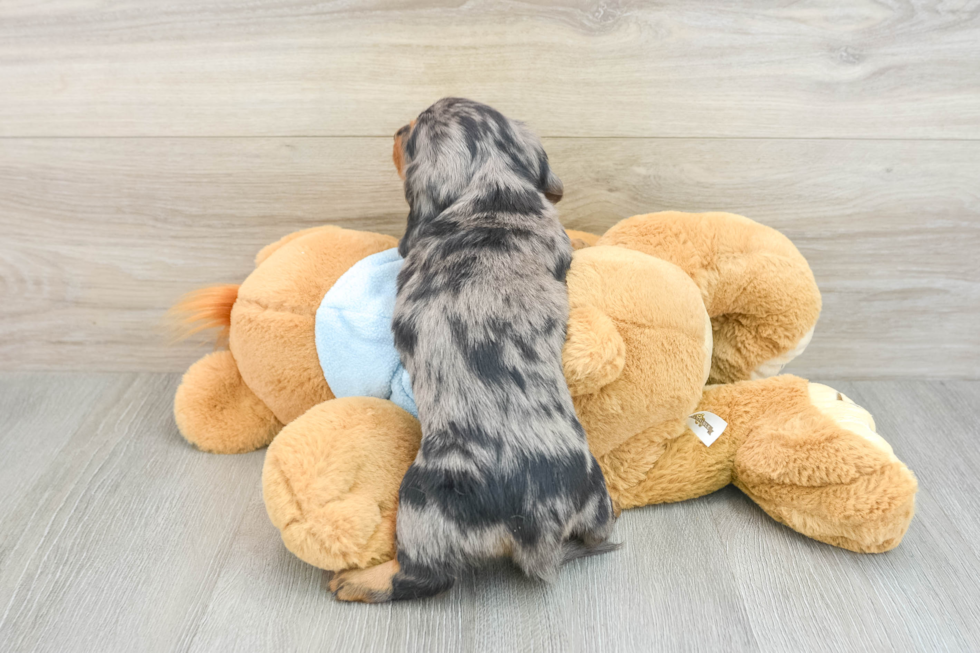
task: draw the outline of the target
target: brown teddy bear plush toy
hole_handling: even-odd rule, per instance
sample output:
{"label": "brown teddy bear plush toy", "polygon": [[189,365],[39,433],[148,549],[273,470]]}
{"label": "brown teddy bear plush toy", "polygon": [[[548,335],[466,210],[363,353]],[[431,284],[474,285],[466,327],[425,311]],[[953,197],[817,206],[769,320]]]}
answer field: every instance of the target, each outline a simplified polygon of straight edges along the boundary
{"label": "brown teddy bear plush toy", "polygon": [[[789,240],[776,231],[737,215],[665,213],[629,217],[601,236],[569,231],[577,248],[567,280],[571,308],[564,357],[565,374],[592,451],[603,468],[611,496],[624,508],[691,499],[734,483],[773,518],[814,539],[858,552],[882,552],[899,545],[914,513],[915,478],[876,431],[869,413],[833,389],[790,375],[774,376],[809,343],[820,309],[820,296],[808,264]],[[417,451],[421,435],[407,378],[399,365],[389,331],[395,276],[400,265],[393,237],[322,226],[293,234],[259,252],[256,270],[240,285],[199,290],[178,307],[202,326],[226,326],[229,349],[205,356],[187,371],[175,397],[175,417],[183,437],[204,451],[227,453],[246,452],[268,445],[262,481],[267,511],[288,549],[308,563],[330,570],[369,566],[393,558],[398,486]]]}

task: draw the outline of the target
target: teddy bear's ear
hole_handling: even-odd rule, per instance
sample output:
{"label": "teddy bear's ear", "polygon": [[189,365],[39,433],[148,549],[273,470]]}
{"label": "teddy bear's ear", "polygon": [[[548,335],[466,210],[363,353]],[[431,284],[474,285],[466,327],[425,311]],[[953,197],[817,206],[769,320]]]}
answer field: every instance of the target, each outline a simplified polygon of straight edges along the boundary
{"label": "teddy bear's ear", "polygon": [[565,231],[569,238],[572,245],[573,250],[577,251],[589,247],[595,246],[600,237],[590,233],[578,230],[566,229]]}
{"label": "teddy bear's ear", "polygon": [[574,308],[570,311],[566,341],[563,353],[563,368],[571,395],[578,396],[594,393],[619,377],[625,365],[625,344],[613,321],[604,313],[593,306],[586,305]]}

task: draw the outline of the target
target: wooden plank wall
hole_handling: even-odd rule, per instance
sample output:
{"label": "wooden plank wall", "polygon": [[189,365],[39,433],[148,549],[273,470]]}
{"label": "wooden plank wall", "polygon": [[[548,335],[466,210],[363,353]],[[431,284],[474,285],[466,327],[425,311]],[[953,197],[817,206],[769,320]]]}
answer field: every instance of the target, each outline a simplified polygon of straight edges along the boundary
{"label": "wooden plank wall", "polygon": [[171,345],[159,325],[164,310],[183,292],[203,284],[241,281],[259,247],[293,230],[326,223],[400,234],[406,209],[390,159],[391,134],[426,105],[444,95],[473,96],[531,123],[541,134],[567,194],[559,207],[568,226],[600,232],[624,216],[658,210],[729,210],[784,230],[808,257],[825,296],[825,310],[811,348],[792,370],[817,377],[977,377],[980,364],[980,2],[642,2],[548,1],[451,3],[425,0],[351,2],[183,0],[177,1],[7,0],[0,4],[0,369],[180,371],[208,348],[198,344]]}

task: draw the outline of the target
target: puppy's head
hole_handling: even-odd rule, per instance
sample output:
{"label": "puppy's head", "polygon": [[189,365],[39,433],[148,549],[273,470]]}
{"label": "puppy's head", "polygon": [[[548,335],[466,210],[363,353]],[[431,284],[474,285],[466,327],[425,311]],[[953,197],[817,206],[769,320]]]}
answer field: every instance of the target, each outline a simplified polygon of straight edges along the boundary
{"label": "puppy's head", "polygon": [[399,129],[395,136],[393,157],[396,168],[404,181],[406,198],[410,207],[407,230],[399,249],[404,257],[410,247],[413,235],[419,227],[435,217],[458,199],[475,183],[490,191],[509,189],[532,188],[542,193],[554,204],[562,198],[563,184],[550,168],[547,155],[538,137],[523,123],[511,120],[487,105],[461,98],[444,98],[423,111],[415,120]]}

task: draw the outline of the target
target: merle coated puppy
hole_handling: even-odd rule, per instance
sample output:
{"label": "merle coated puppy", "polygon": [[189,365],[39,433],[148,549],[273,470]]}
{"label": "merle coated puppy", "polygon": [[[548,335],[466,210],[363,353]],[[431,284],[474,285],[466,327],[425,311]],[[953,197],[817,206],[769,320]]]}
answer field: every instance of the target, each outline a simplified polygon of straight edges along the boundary
{"label": "merle coated puppy", "polygon": [[404,477],[399,494],[396,560],[365,570],[341,572],[330,583],[338,599],[371,602],[428,597],[449,589],[460,571],[483,559],[509,555],[528,576],[550,579],[565,560],[615,549],[607,541],[616,518],[601,469],[590,452],[563,374],[562,355],[569,309],[565,281],[573,249],[552,204],[561,198],[563,189],[538,138],[524,124],[508,119],[489,106],[463,99],[445,97],[396,133],[394,155],[410,208],[406,233],[398,248],[406,260],[399,275],[393,326],[396,347],[411,378],[423,435],[417,458]]}

